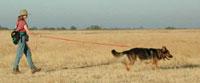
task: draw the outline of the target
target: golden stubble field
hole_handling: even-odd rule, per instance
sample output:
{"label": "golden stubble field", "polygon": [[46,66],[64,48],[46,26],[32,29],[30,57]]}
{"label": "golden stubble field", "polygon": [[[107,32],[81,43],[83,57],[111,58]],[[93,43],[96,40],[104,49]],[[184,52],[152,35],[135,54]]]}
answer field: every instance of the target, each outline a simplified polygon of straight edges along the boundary
{"label": "golden stubble field", "polygon": [[[32,51],[32,57],[34,62],[37,66],[42,68],[42,71],[35,74],[31,74],[29,69],[26,63],[26,59],[23,55],[20,65],[20,69],[22,73],[16,75],[12,74],[12,64],[16,55],[16,46],[12,44],[10,36],[11,31],[0,31],[0,83],[199,83],[200,81],[200,30],[196,29],[166,30],[153,29],[151,30],[110,30],[88,31],[33,31],[33,32],[41,35],[33,35],[29,41],[29,45]],[[118,51],[123,51],[135,47],[146,47],[161,48],[164,44],[171,52],[174,58],[168,61],[159,61],[160,69],[153,70],[151,64],[145,64],[137,60],[134,66],[131,67],[131,71],[126,71],[125,67],[122,63],[124,60],[124,58],[117,59],[112,56],[110,52],[112,49],[116,49]],[[87,43],[86,42],[94,42],[101,43],[123,45],[127,45],[131,47],[120,47],[99,45],[95,44]],[[85,41],[83,42],[79,42],[59,40],[47,38],[43,36],[51,36],[64,38],[81,41]]]}

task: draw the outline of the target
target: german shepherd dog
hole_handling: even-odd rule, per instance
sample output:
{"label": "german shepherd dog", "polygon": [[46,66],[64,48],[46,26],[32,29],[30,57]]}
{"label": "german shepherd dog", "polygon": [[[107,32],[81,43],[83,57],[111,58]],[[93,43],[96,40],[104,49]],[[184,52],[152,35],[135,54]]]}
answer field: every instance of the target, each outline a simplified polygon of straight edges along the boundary
{"label": "german shepherd dog", "polygon": [[155,68],[158,68],[158,61],[163,59],[164,60],[168,59],[166,60],[168,60],[173,57],[170,53],[168,49],[164,46],[160,49],[152,48],[132,48],[132,49],[121,52],[117,52],[114,48],[111,52],[112,53],[114,57],[120,57],[125,55],[127,56],[129,61],[127,62],[125,62],[126,68],[129,72],[130,68],[130,66],[131,64],[132,66],[138,57],[141,61],[146,60],[152,60],[152,64],[155,65]]}

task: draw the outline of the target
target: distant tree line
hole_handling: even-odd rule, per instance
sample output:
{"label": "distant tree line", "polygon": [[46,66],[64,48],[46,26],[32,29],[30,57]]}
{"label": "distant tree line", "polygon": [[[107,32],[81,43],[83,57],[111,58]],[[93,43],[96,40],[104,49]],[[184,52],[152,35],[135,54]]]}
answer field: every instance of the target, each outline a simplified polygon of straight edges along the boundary
{"label": "distant tree line", "polygon": [[69,27],[71,28],[61,27],[45,27],[39,28],[35,27],[31,27],[30,30],[77,30],[77,27],[73,26]]}
{"label": "distant tree line", "polygon": [[[77,28],[77,27],[73,25],[73,26],[67,28],[65,27],[44,27],[40,28],[36,27],[35,26],[30,28],[30,30],[131,30],[146,29],[164,29],[168,30],[181,29],[187,29],[185,28],[178,28],[170,26],[162,28],[146,28],[142,26],[140,27],[135,27],[121,28],[116,27],[118,28],[103,28],[102,26],[96,25],[92,25],[88,27],[84,28]],[[9,30],[9,28],[5,27],[4,27],[0,25],[0,30]],[[198,28],[197,28],[195,29],[200,29]]]}
{"label": "distant tree line", "polygon": [[29,29],[34,30],[102,30],[107,28],[103,28],[100,26],[96,25],[92,25],[88,27],[84,28],[82,28],[80,29],[73,25],[74,26],[69,27],[71,28],[61,27],[45,27],[41,28],[33,27]]}
{"label": "distant tree line", "polygon": [[[147,28],[142,26],[138,27],[125,27],[121,28],[123,27],[109,28],[111,27],[105,28],[104,27],[97,25],[91,25],[91,26],[84,28],[78,28],[75,26],[71,26],[70,28],[62,27],[51,27],[37,28],[36,27],[34,28],[33,26],[32,30],[134,30],[149,29],[164,29],[168,30],[183,29],[188,29],[186,28],[179,28],[171,26],[169,26],[161,28]],[[193,28],[196,29],[200,29],[200,28]]]}
{"label": "distant tree line", "polygon": [[96,25],[92,25],[88,27],[79,29],[75,26],[74,25],[69,28],[63,27],[45,27],[41,28],[33,27],[29,29],[34,30],[99,30],[106,29],[101,27],[101,26]]}

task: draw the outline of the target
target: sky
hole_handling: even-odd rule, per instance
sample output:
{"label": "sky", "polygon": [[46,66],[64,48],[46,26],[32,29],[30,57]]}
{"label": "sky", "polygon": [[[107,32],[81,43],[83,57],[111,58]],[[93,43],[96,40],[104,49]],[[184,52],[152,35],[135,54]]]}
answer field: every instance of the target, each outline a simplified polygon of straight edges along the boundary
{"label": "sky", "polygon": [[28,20],[29,26],[34,27],[32,26],[41,27],[69,27],[73,25],[79,27],[86,27],[92,25],[98,25],[104,27],[161,27],[165,27],[169,26],[178,27],[200,27],[200,0],[0,0],[0,26],[10,27],[14,28],[17,17],[21,9],[27,9],[30,14]]}

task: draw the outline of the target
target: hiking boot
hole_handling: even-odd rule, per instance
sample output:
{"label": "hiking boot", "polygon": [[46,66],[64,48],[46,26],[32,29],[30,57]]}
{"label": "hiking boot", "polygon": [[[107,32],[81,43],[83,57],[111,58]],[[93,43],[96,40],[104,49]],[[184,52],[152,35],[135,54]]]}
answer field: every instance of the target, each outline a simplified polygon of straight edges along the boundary
{"label": "hiking boot", "polygon": [[41,71],[41,68],[35,68],[31,70],[32,75],[33,74],[37,72]]}
{"label": "hiking boot", "polygon": [[12,71],[13,74],[17,74],[21,73],[18,68],[17,69],[13,69],[13,73]]}

